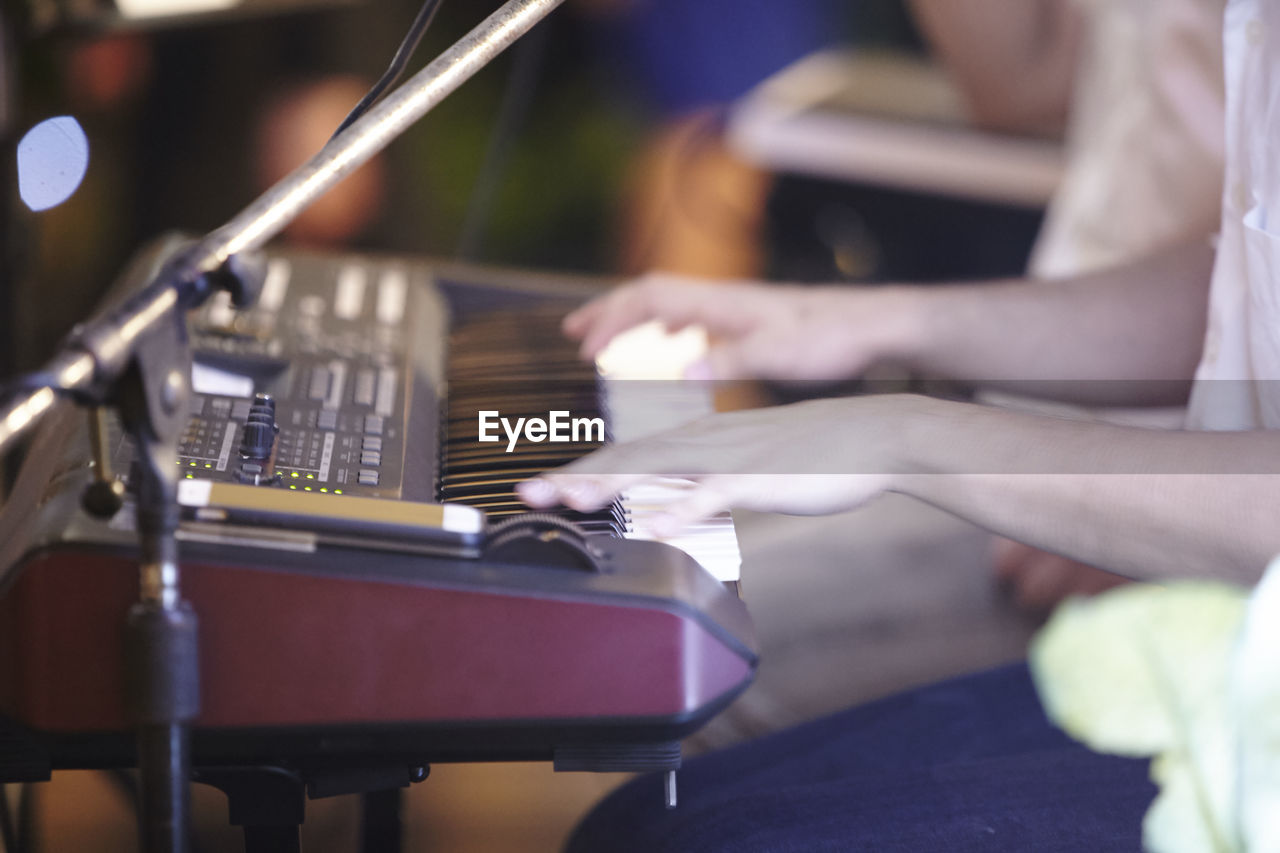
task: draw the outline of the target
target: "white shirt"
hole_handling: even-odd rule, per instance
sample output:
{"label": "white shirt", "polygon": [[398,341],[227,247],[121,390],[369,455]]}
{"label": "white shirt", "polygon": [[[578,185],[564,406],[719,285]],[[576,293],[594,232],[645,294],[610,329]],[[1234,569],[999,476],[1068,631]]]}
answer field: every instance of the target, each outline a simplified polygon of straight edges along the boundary
{"label": "white shirt", "polygon": [[[1033,277],[1054,279],[1113,267],[1216,229],[1220,217],[1224,162],[1223,15],[1227,0],[1076,0],[1084,17],[1084,30],[1072,95],[1062,179],[1049,206],[1028,269]],[[1185,407],[1088,408],[1039,402],[984,391],[982,400],[1005,406],[1153,428],[1178,428],[1186,422]]]}
{"label": "white shirt", "polygon": [[1067,159],[1063,180],[1051,204],[1031,262],[1031,273],[1041,277],[1068,276],[1115,265],[1195,235],[1210,234],[1218,222],[1223,166],[1223,11],[1226,0],[1079,0],[1086,19],[1067,135]]}
{"label": "white shirt", "polygon": [[1280,3],[1275,0],[1230,0],[1225,17],[1226,167],[1218,250],[1212,280],[1206,340],[1191,399],[1187,425],[1194,429],[1280,428]]}

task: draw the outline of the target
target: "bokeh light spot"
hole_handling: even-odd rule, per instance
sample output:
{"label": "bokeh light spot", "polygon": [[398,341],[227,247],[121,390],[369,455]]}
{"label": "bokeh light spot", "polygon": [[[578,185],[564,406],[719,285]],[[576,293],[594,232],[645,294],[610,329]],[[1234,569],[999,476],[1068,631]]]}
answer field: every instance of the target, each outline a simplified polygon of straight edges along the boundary
{"label": "bokeh light spot", "polygon": [[19,193],[24,203],[33,211],[42,211],[56,206],[67,200],[78,188],[87,170],[89,153],[87,137],[78,122],[71,116],[61,116],[42,121],[27,132],[17,146]]}

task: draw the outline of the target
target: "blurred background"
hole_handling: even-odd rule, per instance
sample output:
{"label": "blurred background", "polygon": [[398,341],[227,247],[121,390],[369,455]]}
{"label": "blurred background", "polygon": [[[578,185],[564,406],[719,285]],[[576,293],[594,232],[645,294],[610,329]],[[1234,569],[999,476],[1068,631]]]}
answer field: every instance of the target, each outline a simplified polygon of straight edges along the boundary
{"label": "blurred background", "polygon": [[[724,278],[849,282],[938,281],[1022,273],[1060,166],[1061,122],[996,127],[974,111],[927,49],[909,9],[897,0],[570,0],[514,49],[498,59],[290,228],[281,240],[314,246],[418,255],[600,276],[602,282],[656,268]],[[150,239],[174,229],[200,234],[224,223],[266,188],[315,153],[385,67],[418,8],[407,0],[262,5],[254,11],[131,24],[98,2],[30,1],[5,11],[3,141],[9,158],[23,131],[49,116],[72,115],[84,126],[91,148],[88,172],[75,197],[40,214],[22,208],[6,172],[0,373],[7,375],[41,364],[75,322],[89,314],[126,260]],[[890,507],[859,521],[769,520],[743,525],[744,585],[766,648],[764,711],[734,713],[692,749],[716,745],[929,679],[1018,657],[1035,620],[1007,605],[988,581],[985,539],[941,516],[902,526]],[[438,767],[407,796],[406,850],[555,850],[578,816],[622,777],[555,774],[539,765]],[[133,850],[129,797],[104,774],[70,773],[36,789],[33,813],[45,850]],[[846,579],[830,614],[757,566],[803,561],[827,567],[848,562],[847,539],[860,537],[861,580]],[[311,803],[304,849],[352,850],[358,823],[356,802]],[[409,68],[415,71],[499,5],[446,0]],[[219,794],[199,792],[201,850],[238,849]],[[807,644],[786,645],[798,608],[829,651],[815,657]],[[800,680],[828,691],[793,711],[777,703]],[[944,580],[897,572],[902,562],[961,565]],[[874,543],[895,536],[917,541],[912,553],[876,556]]]}
{"label": "blurred background", "polygon": [[[291,230],[288,240],[611,275],[657,266],[784,279],[943,277],[1019,271],[1037,222],[1035,209],[1006,211],[1021,233],[987,231],[986,245],[960,237],[917,239],[921,226],[963,203],[787,174],[776,180],[750,175],[720,136],[732,104],[770,74],[827,45],[869,46],[916,54],[922,49],[909,15],[896,0],[745,2],[730,16],[721,5],[647,0],[570,0],[515,49],[495,61],[342,188],[341,200]],[[39,214],[10,209],[11,243],[20,277],[6,294],[12,331],[7,354],[12,368],[38,363],[75,320],[87,314],[123,263],[142,243],[171,228],[200,234],[223,223],[274,181],[314,153],[385,66],[417,9],[415,3],[318,3],[245,15],[169,20],[144,26],[96,25],[71,3],[19,8],[8,16],[10,138],[46,116],[73,115],[88,132],[91,161],[82,189],[65,205]],[[409,69],[415,71],[498,5],[445,1]],[[912,251],[898,252],[909,231]]]}

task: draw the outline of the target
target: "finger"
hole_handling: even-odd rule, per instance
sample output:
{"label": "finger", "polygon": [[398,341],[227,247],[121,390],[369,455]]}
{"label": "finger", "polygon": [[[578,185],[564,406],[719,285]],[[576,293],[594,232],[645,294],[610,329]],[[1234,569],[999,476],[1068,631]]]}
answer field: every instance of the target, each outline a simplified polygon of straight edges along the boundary
{"label": "finger", "polygon": [[527,505],[535,509],[547,509],[559,505],[560,501],[559,493],[556,487],[544,477],[536,477],[516,484],[516,494]]}
{"label": "finger", "polygon": [[753,328],[745,327],[739,335],[722,338],[716,341],[708,353],[708,358],[714,378],[728,380],[751,378],[779,380],[839,378],[847,375],[846,371],[826,368],[812,358],[807,358],[808,350],[816,345],[823,347],[810,330],[803,329],[793,322],[775,316],[771,321],[760,323]]}
{"label": "finger", "polygon": [[649,476],[644,474],[579,474],[559,472],[551,472],[518,484],[516,489],[519,498],[532,508],[541,509],[562,505],[580,512],[591,512],[606,506],[625,489]]}
{"label": "finger", "polygon": [[700,280],[662,275],[654,275],[622,287],[596,304],[589,304],[566,320],[566,329],[572,336],[581,338],[580,353],[585,358],[595,358],[614,337],[633,327],[652,320],[660,321],[669,332],[695,324],[704,326],[710,331],[725,331],[731,334],[739,333],[749,318],[743,304],[745,293],[724,284],[709,284]]}
{"label": "finger", "polygon": [[705,450],[698,442],[672,440],[673,436],[688,436],[697,426],[691,425],[683,429],[626,443],[609,445],[558,469],[553,470],[517,485],[517,493],[524,502],[535,508],[545,508],[560,504],[582,511],[592,511],[605,505],[622,490],[638,482],[666,475],[681,475],[692,469],[691,461],[705,456]]}
{"label": "finger", "polygon": [[790,378],[785,370],[779,369],[779,360],[785,360],[788,349],[795,346],[795,342],[780,340],[775,332],[763,331],[735,339],[723,339],[713,344],[709,349],[700,375],[689,377],[724,381],[756,378],[771,379]]}
{"label": "finger", "polygon": [[605,302],[617,292],[616,291],[596,297],[567,314],[563,319],[561,325],[562,331],[569,337],[575,339],[581,339],[599,315],[605,308]]}
{"label": "finger", "polygon": [[580,353],[585,358],[595,358],[616,335],[652,319],[662,319],[661,313],[664,309],[671,310],[673,300],[681,299],[682,288],[674,287],[664,280],[654,277],[647,277],[621,287],[566,319],[566,329],[571,336],[581,339]]}
{"label": "finger", "polygon": [[654,533],[661,538],[673,538],[688,526],[729,509],[731,501],[731,492],[725,489],[730,480],[723,477],[708,477],[699,481],[685,496],[669,505],[664,511],[653,518],[650,526]]}

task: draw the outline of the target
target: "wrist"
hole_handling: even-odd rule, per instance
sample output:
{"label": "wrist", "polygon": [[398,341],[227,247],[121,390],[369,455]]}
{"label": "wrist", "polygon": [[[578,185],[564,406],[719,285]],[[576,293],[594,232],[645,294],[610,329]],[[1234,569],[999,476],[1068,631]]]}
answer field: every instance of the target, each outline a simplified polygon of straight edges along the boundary
{"label": "wrist", "polygon": [[889,408],[888,416],[884,418],[886,435],[885,446],[885,469],[891,480],[886,490],[905,493],[910,491],[908,485],[918,479],[919,475],[947,473],[953,468],[947,464],[948,449],[954,446],[954,420],[961,415],[964,404],[916,394],[894,394],[883,398]]}
{"label": "wrist", "polygon": [[849,450],[851,456],[862,461],[863,468],[851,469],[857,473],[874,474],[885,478],[884,490],[901,492],[913,476],[931,471],[934,461],[928,447],[937,440],[945,413],[938,408],[941,401],[921,395],[901,393],[897,394],[875,394],[842,399],[846,404],[852,402],[856,408],[845,413],[845,419],[852,415],[853,422],[864,426],[860,429],[850,429],[847,434],[855,444]]}
{"label": "wrist", "polygon": [[850,322],[857,328],[868,328],[864,345],[871,349],[871,363],[889,364],[917,371],[923,359],[929,338],[929,316],[932,301],[926,287],[898,285],[853,292],[847,309]]}
{"label": "wrist", "polygon": [[889,291],[888,296],[892,301],[896,321],[891,328],[892,338],[889,358],[902,365],[916,371],[922,369],[933,335],[931,318],[936,301],[937,289],[918,286],[899,286]]}

